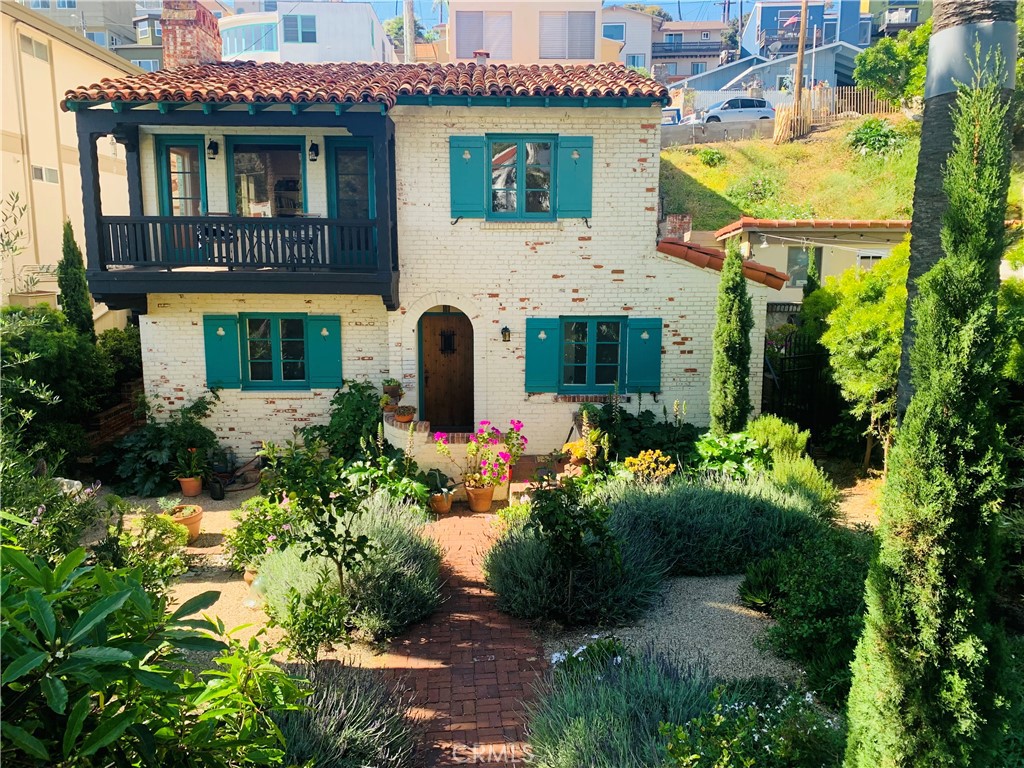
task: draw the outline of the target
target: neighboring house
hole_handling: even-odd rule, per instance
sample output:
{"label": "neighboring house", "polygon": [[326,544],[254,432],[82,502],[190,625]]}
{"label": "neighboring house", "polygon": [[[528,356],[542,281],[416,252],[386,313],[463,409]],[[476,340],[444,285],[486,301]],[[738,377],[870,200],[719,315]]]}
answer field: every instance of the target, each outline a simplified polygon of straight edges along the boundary
{"label": "neighboring house", "polygon": [[[688,79],[685,87],[697,90],[741,90],[752,86],[772,90],[792,91],[796,68],[797,54],[768,59],[753,56]],[[817,85],[840,86],[855,86],[853,75],[856,57],[862,49],[844,42],[839,42],[807,49],[804,59],[804,84],[807,88],[812,81]]]}
{"label": "neighboring house", "polygon": [[922,24],[930,18],[932,13],[932,0],[861,0],[861,13],[871,17],[873,38],[890,37],[897,35],[901,31],[914,29]]}
{"label": "neighboring house", "polygon": [[[5,65],[2,69],[3,137],[0,164],[4,198],[15,192],[27,210],[18,227],[24,231],[24,251],[11,262],[0,263],[0,279],[4,286],[0,303],[8,304],[9,294],[18,292],[37,279],[36,290],[47,295],[17,299],[18,303],[43,299],[54,306],[57,289],[55,270],[61,254],[63,220],[70,220],[79,243],[84,244],[83,203],[75,117],[57,108],[65,89],[79,82],[94,82],[140,72],[138,68],[63,26],[16,3],[0,3],[2,30],[0,47],[5,53]],[[109,139],[98,141],[94,163],[104,188],[102,204],[112,215],[129,212],[124,150]],[[124,324],[124,313],[108,315],[104,307],[97,307],[98,329]]]}
{"label": "neighboring house", "polygon": [[448,62],[475,62],[477,52],[487,52],[492,63],[539,64],[578,64],[618,61],[621,42],[602,38],[602,0],[450,0],[448,5],[449,19],[443,54]]}
{"label": "neighboring house", "polygon": [[[207,423],[240,456],[252,455],[264,440],[287,441],[295,428],[327,420],[331,397],[344,379],[401,379],[408,403],[419,409],[411,446],[420,465],[442,465],[428,435],[443,429],[460,445],[480,418],[505,426],[512,417],[526,422],[531,452],[542,454],[561,447],[580,402],[603,402],[616,390],[630,410],[687,402],[689,420],[706,425],[718,276],[713,263],[657,248],[660,112],[666,96],[664,87],[617,64],[563,67],[484,65],[307,64],[197,63],[68,91],[63,105],[77,114],[86,200],[100,201],[96,140],[112,133],[127,144],[131,215],[113,217],[99,204],[89,207],[86,239],[90,288],[107,301],[140,311],[146,393],[175,408],[217,385],[221,399]],[[749,286],[757,315],[752,348],[763,345],[765,303],[786,276],[760,266]],[[753,356],[750,379],[752,402],[760,402],[761,361]],[[394,444],[405,446],[408,432],[386,416],[385,433]]]}
{"label": "neighboring house", "polygon": [[606,6],[601,10],[602,35],[604,39],[613,41],[622,45],[618,60],[628,66],[651,69],[652,63],[652,46],[662,24],[662,19],[642,12],[620,6]]}
{"label": "neighboring house", "polygon": [[[113,49],[120,45],[134,42],[134,29],[132,20],[136,13],[135,3],[130,0],[17,0],[24,6],[39,13],[55,24],[65,27],[105,48]],[[10,0],[4,0],[3,5],[9,4]]]}
{"label": "neighboring house", "polygon": [[[758,55],[770,58],[796,53],[799,42],[801,3],[794,0],[765,0],[755,3],[740,38],[744,56]],[[867,14],[862,15],[859,0],[820,0],[808,3],[808,14],[806,30],[806,48],[841,42],[863,47],[871,43],[871,19]]]}
{"label": "neighboring house", "polygon": [[727,63],[731,52],[725,50],[721,35],[728,25],[717,21],[672,21],[662,23],[652,47],[652,60],[655,75],[664,82],[673,83],[713,70]]}
{"label": "neighboring house", "polygon": [[[394,48],[371,4],[355,2],[317,2],[313,0],[284,3],[276,10],[249,11],[223,17],[219,21],[223,61],[291,62],[312,63],[329,61],[392,62],[396,61]],[[271,4],[263,1],[264,8]]]}
{"label": "neighboring house", "polygon": [[129,60],[133,64],[150,73],[163,67],[161,11],[149,11],[134,18],[135,42],[118,45],[112,50],[119,55]]}
{"label": "neighboring house", "polygon": [[793,220],[761,219],[745,216],[715,232],[715,238],[723,243],[733,237],[738,237],[745,256],[790,275],[788,281],[777,297],[778,302],[801,303],[810,257],[816,258],[821,279],[839,275],[854,265],[868,268],[885,256],[909,234],[910,220]]}

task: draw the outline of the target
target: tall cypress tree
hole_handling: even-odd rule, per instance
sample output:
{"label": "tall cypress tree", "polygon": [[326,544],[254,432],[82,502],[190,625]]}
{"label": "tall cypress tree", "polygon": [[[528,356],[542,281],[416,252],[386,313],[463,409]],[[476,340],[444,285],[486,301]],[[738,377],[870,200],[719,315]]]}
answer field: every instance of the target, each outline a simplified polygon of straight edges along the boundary
{"label": "tall cypress tree", "polygon": [[717,435],[724,435],[743,430],[752,409],[749,393],[749,375],[751,348],[750,335],[754,324],[751,300],[748,294],[738,242],[734,239],[728,242],[718,291],[716,325],[714,330],[710,401],[711,431]]}
{"label": "tall cypress tree", "polygon": [[1004,490],[1001,435],[993,410],[1000,365],[996,317],[999,262],[1005,246],[1004,213],[1009,180],[1009,138],[1006,95],[993,76],[977,74],[971,87],[961,86],[953,113],[954,143],[946,168],[944,186],[949,202],[941,227],[942,258],[920,280],[914,310],[916,336],[910,357],[915,392],[892,450],[889,475],[882,498],[879,553],[871,565],[866,588],[867,615],[853,666],[853,683],[848,706],[849,730],[846,768],[944,768],[988,765],[1000,723],[997,696],[1003,639],[992,614],[998,505]]}
{"label": "tall cypress tree", "polygon": [[807,277],[803,290],[803,297],[805,298],[821,287],[820,276],[817,259],[817,247],[812,246],[809,250]]}
{"label": "tall cypress tree", "polygon": [[60,292],[60,306],[71,325],[80,332],[95,341],[96,337],[92,313],[92,308],[82,253],[75,239],[70,221],[65,221],[63,230],[62,257],[57,268],[58,285]]}

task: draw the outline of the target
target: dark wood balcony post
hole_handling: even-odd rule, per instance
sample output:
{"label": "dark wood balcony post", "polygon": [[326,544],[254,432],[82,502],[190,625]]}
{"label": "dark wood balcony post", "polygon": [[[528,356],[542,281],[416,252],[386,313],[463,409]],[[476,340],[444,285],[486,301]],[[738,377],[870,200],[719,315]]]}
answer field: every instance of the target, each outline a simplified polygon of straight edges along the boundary
{"label": "dark wood balcony post", "polygon": [[134,216],[140,216],[144,214],[141,170],[139,150],[139,129],[137,125],[122,125],[114,134],[115,140],[125,148],[129,204],[129,215]]}
{"label": "dark wood balcony post", "polygon": [[103,234],[101,221],[102,213],[98,152],[96,141],[100,134],[93,132],[80,114],[78,121],[78,143],[83,197],[84,233],[87,267],[88,271],[99,271],[104,269],[106,259],[103,250],[105,238]]}
{"label": "dark wood balcony post", "polygon": [[390,118],[385,117],[380,123],[379,129],[375,130],[372,136],[373,147],[374,171],[377,219],[376,234],[377,255],[376,272],[381,273],[391,273],[391,225],[393,207],[392,202],[392,171],[393,159],[390,155],[389,129],[392,124]]}

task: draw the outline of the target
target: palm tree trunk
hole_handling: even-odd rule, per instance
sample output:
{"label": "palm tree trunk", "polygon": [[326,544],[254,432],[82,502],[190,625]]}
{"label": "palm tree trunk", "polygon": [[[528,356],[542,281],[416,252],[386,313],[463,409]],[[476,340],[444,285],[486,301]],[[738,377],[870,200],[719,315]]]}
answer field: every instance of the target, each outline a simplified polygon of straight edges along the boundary
{"label": "palm tree trunk", "polygon": [[[1003,59],[1002,66],[1012,73],[1016,47],[1015,3],[1002,0],[935,0],[933,8],[933,33],[928,56],[928,73],[921,130],[921,143],[916,175],[911,232],[910,266],[907,280],[908,298],[902,342],[902,352],[898,379],[897,414],[901,421],[913,393],[910,375],[910,353],[914,336],[912,308],[918,293],[917,280],[934,266],[942,254],[940,231],[948,200],[942,185],[943,170],[952,146],[951,108],[957,96],[954,80],[971,83],[975,40],[981,43],[982,67],[987,52],[999,49]],[[1012,76],[1006,83],[1005,97],[1009,99],[1013,86]]]}

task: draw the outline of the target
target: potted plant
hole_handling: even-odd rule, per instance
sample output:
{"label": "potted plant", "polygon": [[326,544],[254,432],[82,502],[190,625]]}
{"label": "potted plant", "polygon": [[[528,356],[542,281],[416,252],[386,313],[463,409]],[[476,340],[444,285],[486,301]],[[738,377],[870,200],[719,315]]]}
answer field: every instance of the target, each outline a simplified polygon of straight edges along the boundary
{"label": "potted plant", "polygon": [[183,497],[195,497],[201,493],[203,480],[207,467],[205,458],[195,447],[179,450],[177,458],[177,463],[175,475],[179,482]]}
{"label": "potted plant", "polygon": [[395,417],[395,421],[399,423],[408,423],[412,421],[417,409],[415,407],[406,405],[407,406],[399,406],[394,410]]}
{"label": "potted plant", "polygon": [[163,514],[167,514],[177,523],[186,527],[188,531],[188,543],[192,543],[199,537],[204,508],[195,504],[181,504],[179,499],[160,498],[157,503]]}
{"label": "potted plant", "polygon": [[[482,420],[467,446],[465,467],[463,471],[463,479],[470,508],[474,512],[489,512],[495,487],[510,480],[512,466],[522,454],[528,441],[522,433],[522,421],[512,420],[508,431],[503,433],[488,421]],[[447,433],[437,432],[434,436],[435,445],[438,452],[452,460]]]}
{"label": "potted plant", "polygon": [[451,478],[439,469],[433,469],[428,472],[428,481],[430,489],[430,505],[433,512],[438,515],[448,514],[451,510],[453,499],[453,491]]}
{"label": "potted plant", "polygon": [[380,397],[379,403],[384,413],[389,413],[393,412],[398,408],[397,403],[393,402],[392,398],[389,394],[385,394]]}
{"label": "potted plant", "polygon": [[398,380],[394,378],[385,378],[382,383],[382,387],[384,394],[388,396],[396,403],[405,395],[404,390]]}

